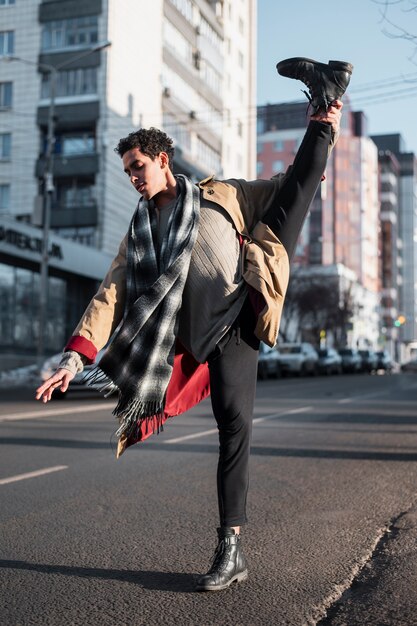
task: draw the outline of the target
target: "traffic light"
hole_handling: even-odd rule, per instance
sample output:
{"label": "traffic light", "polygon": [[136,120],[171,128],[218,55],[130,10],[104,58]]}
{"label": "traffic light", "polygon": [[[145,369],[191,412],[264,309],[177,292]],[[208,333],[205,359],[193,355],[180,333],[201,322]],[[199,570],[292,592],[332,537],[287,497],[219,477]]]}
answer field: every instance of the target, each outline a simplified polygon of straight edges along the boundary
{"label": "traffic light", "polygon": [[406,317],[403,315],[399,315],[395,321],[394,322],[394,326],[397,327],[397,328],[402,326],[406,321]]}

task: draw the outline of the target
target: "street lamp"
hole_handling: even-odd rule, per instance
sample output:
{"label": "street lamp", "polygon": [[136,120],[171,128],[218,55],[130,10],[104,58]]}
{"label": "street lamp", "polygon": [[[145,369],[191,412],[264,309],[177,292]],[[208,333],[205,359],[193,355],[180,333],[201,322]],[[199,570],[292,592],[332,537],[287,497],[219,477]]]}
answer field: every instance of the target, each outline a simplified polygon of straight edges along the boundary
{"label": "street lamp", "polygon": [[51,218],[52,195],[54,190],[53,179],[54,129],[55,102],[58,73],[61,69],[88,55],[111,46],[111,41],[105,41],[85,50],[62,63],[55,66],[45,63],[32,61],[16,56],[7,56],[6,61],[18,61],[29,65],[33,65],[50,74],[50,101],[48,111],[47,136],[47,142],[45,158],[44,183],[44,200],[42,246],[40,269],[39,321],[37,355],[39,364],[44,356],[45,348],[45,330],[47,318],[48,292],[49,239],[50,222]]}

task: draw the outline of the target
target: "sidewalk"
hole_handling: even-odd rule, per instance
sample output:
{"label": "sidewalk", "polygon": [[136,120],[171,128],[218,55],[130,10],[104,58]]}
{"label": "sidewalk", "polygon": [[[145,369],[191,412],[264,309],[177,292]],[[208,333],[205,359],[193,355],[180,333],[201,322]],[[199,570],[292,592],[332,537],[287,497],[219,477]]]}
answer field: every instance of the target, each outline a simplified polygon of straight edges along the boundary
{"label": "sidewalk", "polygon": [[378,543],[371,557],[363,567],[350,586],[334,604],[328,609],[326,617],[318,622],[316,626],[415,626],[417,622],[417,505],[413,505],[409,509],[398,516]]}

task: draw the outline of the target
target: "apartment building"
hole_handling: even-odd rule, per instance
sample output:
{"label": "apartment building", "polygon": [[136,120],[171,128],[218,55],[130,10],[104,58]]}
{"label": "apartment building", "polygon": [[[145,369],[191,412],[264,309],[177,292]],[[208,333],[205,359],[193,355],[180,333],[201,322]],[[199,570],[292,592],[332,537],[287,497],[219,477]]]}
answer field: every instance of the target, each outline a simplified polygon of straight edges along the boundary
{"label": "apartment building", "polygon": [[[85,287],[87,293],[102,275],[126,230],[138,199],[136,192],[130,187],[114,149],[120,138],[138,127],[160,127],[174,138],[176,152],[173,168],[197,180],[206,176],[254,178],[255,174],[255,94],[256,0],[222,1],[193,0],[4,0],[0,4],[0,207],[1,233],[22,231],[22,237],[39,238],[46,187],[48,132],[53,121],[53,186],[50,224],[54,241],[66,242],[67,259],[79,257],[87,246],[96,257],[95,274]],[[36,344],[36,295],[39,276],[38,250],[30,263],[21,257],[18,245],[11,256],[6,234],[0,238],[0,261],[10,272],[29,271],[34,315],[27,319],[24,346]],[[50,351],[60,345],[85,304],[85,295],[74,298],[70,307],[63,294],[64,331],[48,344]],[[68,294],[68,267],[62,276],[62,293]],[[15,312],[8,308],[6,314],[9,321],[15,317]],[[58,272],[51,259],[50,277]],[[50,305],[49,315],[52,320],[55,312]],[[9,293],[8,281],[2,291]]]}
{"label": "apartment building", "polygon": [[[363,114],[352,112],[346,97],[340,137],[329,159],[324,180],[319,187],[311,206],[298,242],[293,261],[293,267],[307,267],[319,277],[324,274],[320,268],[333,266],[334,276],[340,283],[342,275],[346,291],[347,277],[351,277],[352,314],[347,341],[359,346],[377,345],[379,340],[379,265],[378,256],[379,234],[378,163],[377,148],[366,132],[366,121]],[[258,108],[257,166],[258,176],[266,178],[286,169],[292,162],[303,137],[308,120],[305,101],[297,103],[269,104]]]}
{"label": "apartment building", "polygon": [[407,152],[404,140],[400,134],[388,134],[371,136],[379,149],[381,173],[381,192],[383,224],[383,231],[386,239],[391,241],[393,254],[397,253],[397,263],[391,268],[392,280],[386,285],[387,290],[384,294],[384,300],[387,305],[392,305],[391,317],[387,316],[386,328],[389,329],[390,317],[398,324],[394,337],[405,347],[398,357],[405,359],[410,355],[406,352],[416,348],[417,336],[417,187],[417,161],[414,153]]}
{"label": "apartment building", "polygon": [[395,155],[389,150],[379,150],[378,154],[379,168],[380,223],[380,265],[381,287],[380,294],[381,334],[384,338],[385,344],[390,353],[399,361],[401,360],[400,341],[400,330],[397,319],[403,319],[400,310],[400,291],[402,283],[402,241],[399,234],[399,198],[400,176],[400,164]]}

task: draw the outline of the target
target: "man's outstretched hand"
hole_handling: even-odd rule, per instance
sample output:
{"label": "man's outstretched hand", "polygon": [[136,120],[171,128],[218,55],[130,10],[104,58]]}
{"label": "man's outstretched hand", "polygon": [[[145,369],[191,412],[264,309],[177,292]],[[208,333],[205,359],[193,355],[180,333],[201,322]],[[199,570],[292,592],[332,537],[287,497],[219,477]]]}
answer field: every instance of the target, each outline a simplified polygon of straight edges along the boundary
{"label": "man's outstretched hand", "polygon": [[341,112],[343,105],[342,101],[338,100],[334,100],[327,110],[321,109],[315,114],[311,116],[310,120],[316,121],[323,122],[331,124],[334,133],[338,134],[340,130]]}
{"label": "man's outstretched hand", "polygon": [[65,392],[68,388],[70,381],[76,376],[67,369],[58,369],[55,374],[45,381],[36,391],[36,399],[41,400],[45,403],[51,400],[52,393],[56,389],[60,389],[61,392]]}

